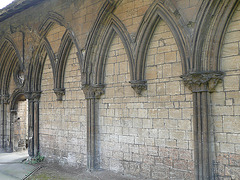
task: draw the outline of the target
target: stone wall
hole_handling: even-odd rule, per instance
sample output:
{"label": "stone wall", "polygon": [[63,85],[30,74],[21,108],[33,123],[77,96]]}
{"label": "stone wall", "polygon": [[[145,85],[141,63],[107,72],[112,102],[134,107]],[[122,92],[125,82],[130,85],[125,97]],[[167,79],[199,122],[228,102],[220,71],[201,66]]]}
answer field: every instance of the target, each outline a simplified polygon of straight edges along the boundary
{"label": "stone wall", "polygon": [[[133,175],[140,178],[155,179],[201,179],[219,178],[240,179],[240,127],[239,96],[240,12],[237,0],[225,1],[211,0],[207,1],[195,0],[123,0],[119,1],[91,0],[77,0],[73,1],[57,0],[49,0],[32,6],[0,22],[1,37],[0,50],[0,88],[1,92],[0,121],[2,125],[0,129],[1,145],[5,142],[10,142],[12,113],[19,96],[25,96],[28,101],[28,125],[30,145],[30,155],[35,156],[38,152],[49,160],[63,165],[86,166],[91,170],[100,168]],[[16,81],[18,71],[24,71],[25,81],[21,84]],[[210,75],[225,73],[223,81],[219,83],[219,79]],[[210,173],[203,171],[204,167],[208,169]],[[222,52],[219,58],[215,53]]]}
{"label": "stone wall", "polygon": [[238,179],[240,176],[240,122],[239,124],[240,112],[239,79],[239,68],[240,48],[239,50],[240,39],[239,35],[240,31],[240,7],[239,5],[233,16],[227,29],[227,30],[222,49],[221,62],[221,68],[226,74],[224,78],[223,83],[218,85],[216,92],[213,93],[211,99],[213,120],[215,127],[215,133],[216,143],[218,174],[220,178]]}
{"label": "stone wall", "polygon": [[42,93],[40,101],[40,147],[40,151],[42,155],[46,157],[50,161],[54,161],[58,162],[62,164],[77,165],[86,165],[86,102],[83,93],[81,89],[81,79],[80,68],[76,56],[76,48],[73,46],[67,61],[64,84],[65,82],[65,96],[63,97],[63,101],[57,101],[56,95],[53,91],[53,78],[51,66],[49,58],[47,58],[44,67],[42,79]]}
{"label": "stone wall", "polygon": [[156,179],[160,176],[164,178],[170,177],[173,178],[193,178],[193,138],[191,121],[192,117],[192,96],[188,89],[185,89],[180,77],[182,72],[181,67],[181,61],[179,56],[178,49],[171,32],[167,25],[164,21],[160,21],[158,24],[152,37],[146,61],[146,79],[148,83],[147,90],[142,92],[141,96],[135,93],[128,82],[130,80],[129,63],[127,56],[119,36],[115,35],[110,47],[106,64],[106,71],[105,78],[106,90],[100,101],[100,137],[102,165],[104,169],[109,169],[142,176],[147,178],[150,177]]}

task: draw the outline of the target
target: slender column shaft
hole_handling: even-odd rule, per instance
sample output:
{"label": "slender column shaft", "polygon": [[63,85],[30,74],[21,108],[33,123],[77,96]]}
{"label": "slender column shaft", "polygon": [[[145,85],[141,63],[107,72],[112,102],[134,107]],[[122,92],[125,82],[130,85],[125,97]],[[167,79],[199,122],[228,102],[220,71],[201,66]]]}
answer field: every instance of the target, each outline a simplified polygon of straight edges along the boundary
{"label": "slender column shaft", "polygon": [[199,167],[199,152],[198,135],[198,117],[194,115],[196,115],[198,114],[197,94],[198,93],[193,93],[193,114],[194,114],[193,120],[193,124],[194,140],[194,157],[195,173],[196,177],[195,179],[197,180],[199,176],[199,170],[197,169],[201,169]]}
{"label": "slender column shaft", "polygon": [[34,140],[34,156],[37,156],[39,153],[39,101],[38,99],[34,101],[34,136],[33,134]]}
{"label": "slender column shaft", "polygon": [[[0,98],[0,151],[3,147],[3,125],[2,110],[2,102]],[[1,95],[0,97],[1,99]]]}
{"label": "slender column shaft", "polygon": [[1,148],[4,149],[4,104],[2,99],[1,104]]}
{"label": "slender column shaft", "polygon": [[7,108],[9,97],[10,96],[6,95],[3,97],[2,110],[2,115],[3,127],[2,132],[3,130],[3,146],[4,150],[7,150],[8,148],[8,134],[7,130],[11,131],[8,129],[7,118]]}
{"label": "slender column shaft", "polygon": [[10,148],[12,152],[14,149],[14,138],[13,140],[14,136],[14,121],[16,118],[17,111],[15,110],[11,110],[10,119]]}
{"label": "slender column shaft", "polygon": [[92,170],[96,168],[96,162],[95,143],[95,133],[96,135],[95,128],[95,99],[93,98],[91,99],[87,99],[88,114],[87,131],[88,129],[87,133],[88,137],[87,135],[88,140],[87,143],[88,161],[88,166],[89,170]]}
{"label": "slender column shaft", "polygon": [[6,124],[6,105],[7,104],[3,103],[2,111],[3,125],[3,148],[6,149],[6,127],[7,129]]}
{"label": "slender column shaft", "polygon": [[98,97],[99,99],[102,93],[103,95],[103,86],[96,86],[88,85],[84,85],[83,88],[87,102],[87,166],[90,171],[94,170],[99,168],[99,156],[97,142],[97,120],[96,115],[98,107],[98,102],[97,104]]}
{"label": "slender column shaft", "polygon": [[196,179],[210,179],[209,168],[210,170],[209,157],[209,138],[208,129],[209,129],[208,125],[209,121],[208,114],[208,92],[194,92],[193,94],[193,98],[194,104],[193,102],[194,108],[194,120],[193,124],[194,128],[194,141],[195,147],[194,151],[195,155],[195,161]]}
{"label": "slender column shaft", "polygon": [[188,74],[182,75],[181,78],[183,78],[185,85],[189,87],[189,88],[193,93],[193,120],[194,142],[194,150],[195,172],[195,180],[208,180],[214,178],[214,171],[213,167],[214,159],[214,140],[210,137],[210,133],[213,132],[211,119],[209,113],[209,94],[214,91],[214,89],[218,83],[222,80],[223,76],[223,72],[193,72]]}
{"label": "slender column shaft", "polygon": [[34,104],[33,99],[29,98],[31,99],[28,99],[28,152],[29,156],[33,157],[34,155],[34,140],[33,136],[34,128],[33,123],[34,125]]}
{"label": "slender column shaft", "polygon": [[25,93],[27,97],[28,101],[28,140],[29,146],[28,150],[29,156],[33,157],[38,155],[39,151],[39,101],[41,93],[42,92],[38,91],[36,92],[29,92]]}
{"label": "slender column shaft", "polygon": [[208,107],[209,109],[208,102],[208,92],[202,92],[201,95],[201,102],[202,126],[202,144],[203,160],[202,158],[203,170],[204,178],[206,179],[210,179],[209,168],[210,170],[209,151],[209,136],[208,131],[209,133],[208,124],[209,119],[208,116]]}

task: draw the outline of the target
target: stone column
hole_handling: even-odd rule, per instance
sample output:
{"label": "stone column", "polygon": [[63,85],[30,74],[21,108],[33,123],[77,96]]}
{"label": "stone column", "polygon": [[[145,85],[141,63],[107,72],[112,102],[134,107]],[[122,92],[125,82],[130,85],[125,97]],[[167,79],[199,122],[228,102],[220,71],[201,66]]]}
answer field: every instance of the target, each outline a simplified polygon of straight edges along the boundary
{"label": "stone column", "polygon": [[9,95],[3,95],[2,98],[2,109],[1,113],[2,117],[1,115],[2,121],[2,147],[5,151],[6,150],[8,149],[8,145],[10,145],[6,142],[8,142],[7,137],[7,129],[8,131],[7,126],[7,106],[9,103]]}
{"label": "stone column", "polygon": [[34,141],[33,137],[34,127],[34,99],[32,93],[33,92],[26,92],[25,95],[28,100],[28,153],[30,157],[34,157]]}
{"label": "stone column", "polygon": [[223,72],[204,72],[200,73],[191,73],[181,76],[183,79],[185,84],[193,93],[193,122],[194,144],[194,152],[195,170],[196,180],[208,180],[214,178],[214,166],[215,156],[214,139],[212,140],[211,134],[213,133],[212,124],[210,114],[209,97],[209,93],[213,92],[217,84],[222,80],[223,76]]}
{"label": "stone column", "polygon": [[95,170],[99,168],[99,156],[97,142],[97,130],[98,122],[97,124],[98,118],[98,112],[97,114],[98,106],[98,100],[103,93],[104,93],[103,88],[105,88],[101,85],[94,85],[96,86],[88,85],[84,85],[82,89],[83,89],[87,103],[87,166],[90,171],[91,171]]}
{"label": "stone column", "polygon": [[35,157],[36,156],[39,154],[39,103],[41,92],[34,92],[33,95],[33,109],[34,113],[33,118],[33,133],[34,149],[33,153]]}
{"label": "stone column", "polygon": [[14,122],[17,116],[16,117],[17,113],[17,110],[13,109],[11,109],[10,114],[11,112],[10,117],[10,147],[11,151],[14,151]]}
{"label": "stone column", "polygon": [[38,155],[39,151],[39,101],[41,93],[42,92],[27,92],[25,94],[28,100],[28,145],[29,143],[28,150],[29,156],[33,157]]}
{"label": "stone column", "polygon": [[0,149],[1,147],[0,151],[0,153],[2,149],[3,151],[4,138],[3,140],[4,135],[3,137],[4,130],[3,121],[4,123],[3,118],[3,113],[2,115],[3,106],[2,95],[0,95],[0,138],[1,136],[0,145]]}

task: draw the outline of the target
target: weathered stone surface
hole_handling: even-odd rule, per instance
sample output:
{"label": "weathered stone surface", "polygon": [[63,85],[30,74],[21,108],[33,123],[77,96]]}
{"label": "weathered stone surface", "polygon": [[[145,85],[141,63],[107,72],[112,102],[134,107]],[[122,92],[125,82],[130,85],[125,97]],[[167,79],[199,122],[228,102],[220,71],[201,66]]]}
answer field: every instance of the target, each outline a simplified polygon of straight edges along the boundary
{"label": "weathered stone surface", "polygon": [[[149,179],[194,179],[196,171],[201,171],[196,165],[200,164],[196,155],[196,149],[202,147],[200,154],[204,154],[203,161],[214,154],[209,165],[211,172],[217,177],[239,179],[239,156],[240,150],[239,127],[240,123],[239,64],[240,44],[238,35],[240,30],[240,12],[237,0],[228,0],[219,2],[215,0],[206,1],[198,0],[120,0],[91,0],[57,1],[20,0],[0,12],[0,93],[1,99],[0,110],[0,147],[11,149],[12,126],[22,127],[22,124],[17,124],[12,120],[13,114],[24,116],[21,107],[22,100],[28,99],[28,120],[29,155],[35,155],[39,152],[51,161],[76,166],[86,166],[91,170],[101,168]],[[23,136],[22,128],[14,134]],[[25,80],[17,84],[20,77]]]}

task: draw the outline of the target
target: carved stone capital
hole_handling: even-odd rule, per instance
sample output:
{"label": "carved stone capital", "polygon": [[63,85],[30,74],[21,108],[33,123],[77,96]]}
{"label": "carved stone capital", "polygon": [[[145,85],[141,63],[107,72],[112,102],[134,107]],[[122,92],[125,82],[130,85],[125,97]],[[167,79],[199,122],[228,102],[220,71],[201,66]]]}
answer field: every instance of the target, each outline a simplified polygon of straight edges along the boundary
{"label": "carved stone capital", "polygon": [[24,94],[26,98],[26,99],[30,100],[32,96],[32,92],[28,91],[24,93]]}
{"label": "carved stone capital", "polygon": [[137,94],[141,95],[141,94],[143,90],[147,90],[147,81],[145,80],[132,80],[134,81],[130,81],[131,85],[131,86]]}
{"label": "carved stone capital", "polygon": [[39,100],[41,96],[41,91],[38,91],[34,92],[26,92],[24,93],[26,98],[29,100],[34,101],[39,101]]}
{"label": "carved stone capital", "polygon": [[32,97],[34,101],[39,101],[41,96],[41,91],[37,91],[39,92],[34,92],[32,93]]}
{"label": "carved stone capital", "polygon": [[2,95],[1,99],[4,104],[9,104],[10,100],[10,98],[9,94],[4,94],[6,95]]}
{"label": "carved stone capital", "polygon": [[65,88],[55,88],[54,90],[54,94],[55,93],[57,97],[57,101],[62,101],[62,98],[65,94]]}
{"label": "carved stone capital", "polygon": [[101,96],[102,95],[104,94],[104,85],[90,85],[87,84],[83,85],[82,89],[85,95],[85,98],[88,99],[99,99]]}
{"label": "carved stone capital", "polygon": [[193,92],[205,92],[203,91],[213,92],[215,89],[218,83],[222,81],[224,74],[224,73],[220,71],[216,72],[217,71],[214,71],[210,72],[194,72],[183,75],[181,77],[183,80],[185,85]]}

